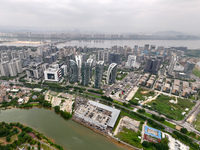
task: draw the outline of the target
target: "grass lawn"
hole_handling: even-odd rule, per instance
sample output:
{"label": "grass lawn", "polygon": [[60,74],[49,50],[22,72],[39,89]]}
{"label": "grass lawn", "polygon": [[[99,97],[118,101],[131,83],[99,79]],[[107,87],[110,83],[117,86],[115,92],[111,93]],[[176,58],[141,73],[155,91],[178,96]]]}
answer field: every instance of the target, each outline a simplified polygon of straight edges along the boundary
{"label": "grass lawn", "polygon": [[89,93],[84,93],[84,94],[98,98],[101,98],[101,96],[94,95]]}
{"label": "grass lawn", "polygon": [[[149,91],[145,89],[141,88],[139,88],[137,92],[135,94],[131,100],[132,101],[137,103],[139,100],[145,100],[145,97],[154,96],[155,93],[153,91]],[[134,99],[136,98],[140,99],[138,100]],[[145,92],[146,91],[148,92]]]}
{"label": "grass lawn", "polygon": [[188,98],[190,99],[195,100],[196,95],[192,95]]}
{"label": "grass lawn", "polygon": [[200,77],[200,70],[195,67],[192,72],[193,74],[199,77]]}
{"label": "grass lawn", "polygon": [[133,114],[128,113],[122,110],[121,111],[120,115],[123,116],[127,116],[137,121],[145,121],[143,120],[137,116]]}
{"label": "grass lawn", "polygon": [[193,125],[194,125],[196,129],[200,131],[200,113],[199,113],[196,118],[194,122],[193,121]]}
{"label": "grass lawn", "polygon": [[137,133],[131,130],[124,128],[122,130],[116,137],[125,142],[136,147],[141,148],[142,148],[142,146],[140,142],[142,140],[137,137],[142,135],[139,133]]}
{"label": "grass lawn", "polygon": [[[154,100],[147,104],[151,106],[151,108],[148,108],[154,110],[160,113],[165,115],[166,117],[177,120],[181,120],[184,119],[184,115],[182,115],[182,112],[186,112],[185,109],[188,108],[191,110],[191,109],[195,104],[190,100],[186,99],[182,99],[178,98],[178,103],[176,104],[170,103],[169,100],[175,99],[174,97],[170,97],[165,95],[159,95],[156,100]],[[188,110],[187,112],[189,112]]]}

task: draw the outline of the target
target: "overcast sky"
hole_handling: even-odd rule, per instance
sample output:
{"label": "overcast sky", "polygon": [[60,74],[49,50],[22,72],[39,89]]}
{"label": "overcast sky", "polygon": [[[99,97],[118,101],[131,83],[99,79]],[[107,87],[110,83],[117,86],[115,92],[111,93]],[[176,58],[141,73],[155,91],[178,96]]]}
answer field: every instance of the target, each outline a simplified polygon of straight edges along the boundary
{"label": "overcast sky", "polygon": [[124,32],[131,32],[135,33],[142,32],[150,32],[148,33],[159,31],[172,30],[190,33],[200,33],[200,0],[0,0],[0,25],[5,26],[21,26],[44,27],[49,27],[57,29],[74,28],[107,32],[113,32],[117,33]]}

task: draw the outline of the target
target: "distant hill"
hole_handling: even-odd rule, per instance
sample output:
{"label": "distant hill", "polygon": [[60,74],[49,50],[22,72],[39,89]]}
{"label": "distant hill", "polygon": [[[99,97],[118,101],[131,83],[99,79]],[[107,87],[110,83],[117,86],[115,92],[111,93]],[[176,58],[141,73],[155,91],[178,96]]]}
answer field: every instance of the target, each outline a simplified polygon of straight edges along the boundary
{"label": "distant hill", "polygon": [[173,31],[160,31],[153,34],[155,35],[166,36],[170,36],[183,35],[188,35],[186,34],[181,32]]}

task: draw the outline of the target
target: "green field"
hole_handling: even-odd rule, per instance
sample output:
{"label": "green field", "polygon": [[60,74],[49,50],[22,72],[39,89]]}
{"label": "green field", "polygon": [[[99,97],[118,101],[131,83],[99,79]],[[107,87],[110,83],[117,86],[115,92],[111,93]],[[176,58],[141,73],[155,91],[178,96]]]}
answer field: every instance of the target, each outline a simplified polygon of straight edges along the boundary
{"label": "green field", "polygon": [[200,113],[199,113],[196,118],[194,122],[193,121],[193,125],[194,125],[196,129],[200,131]]}
{"label": "green field", "polygon": [[146,93],[140,93],[144,91],[148,91],[148,90],[141,88],[139,88],[137,92],[135,94],[131,100],[133,102],[139,103],[137,102],[139,101],[134,98],[138,98],[140,100],[145,100],[145,97],[154,96],[155,93],[152,91],[150,91]]}
{"label": "green field", "polygon": [[117,135],[117,139],[118,138],[123,141],[129,144],[139,148],[142,148],[142,146],[140,142],[142,140],[137,137],[142,135],[141,134],[140,132],[137,133],[131,130],[124,128],[123,128],[121,132]]}
{"label": "green field", "polygon": [[192,72],[193,74],[199,77],[200,77],[200,70],[195,67]]}
{"label": "green field", "polygon": [[[148,108],[154,110],[162,114],[171,119],[180,120],[184,119],[184,115],[182,115],[182,112],[185,112],[185,109],[188,108],[191,110],[191,109],[195,104],[191,101],[187,99],[182,99],[178,98],[178,103],[176,104],[170,103],[169,100],[175,99],[175,97],[171,97],[164,95],[159,95],[156,100],[154,100],[147,104],[151,106],[151,108]],[[187,112],[189,112],[188,110]]]}

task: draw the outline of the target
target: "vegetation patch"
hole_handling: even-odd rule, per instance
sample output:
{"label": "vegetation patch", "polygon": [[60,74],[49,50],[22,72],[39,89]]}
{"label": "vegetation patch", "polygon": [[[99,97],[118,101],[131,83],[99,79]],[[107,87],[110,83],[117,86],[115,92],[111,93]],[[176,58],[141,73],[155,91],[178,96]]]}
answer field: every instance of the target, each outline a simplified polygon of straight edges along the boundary
{"label": "vegetation patch", "polygon": [[200,77],[200,70],[199,69],[195,67],[192,72],[193,74],[199,77]]}
{"label": "vegetation patch", "polygon": [[155,92],[154,94],[154,91],[151,91],[141,88],[140,87],[133,97],[129,102],[134,105],[139,103],[137,102],[142,100],[144,100],[142,101],[147,100],[145,99],[151,96],[154,96]]}
{"label": "vegetation patch", "polygon": [[184,114],[183,116],[182,112],[187,112],[185,113],[189,112],[184,109],[188,108],[190,109],[195,105],[191,100],[178,98],[178,102],[177,104],[171,103],[170,104],[169,100],[176,99],[165,95],[159,95],[156,100],[152,101],[146,105],[148,105],[151,107],[147,107],[150,109],[159,112],[161,114],[162,114],[171,119],[180,120],[184,119]]}
{"label": "vegetation patch", "polygon": [[196,129],[200,131],[200,113],[199,113],[196,118],[194,122],[193,121],[193,125],[194,125]]}
{"label": "vegetation patch", "polygon": [[141,136],[141,134],[139,130],[138,133],[135,132],[126,128],[123,128],[122,130],[116,137],[125,142],[136,147],[141,148],[142,148],[141,139],[137,137],[140,136]]}

